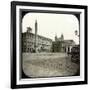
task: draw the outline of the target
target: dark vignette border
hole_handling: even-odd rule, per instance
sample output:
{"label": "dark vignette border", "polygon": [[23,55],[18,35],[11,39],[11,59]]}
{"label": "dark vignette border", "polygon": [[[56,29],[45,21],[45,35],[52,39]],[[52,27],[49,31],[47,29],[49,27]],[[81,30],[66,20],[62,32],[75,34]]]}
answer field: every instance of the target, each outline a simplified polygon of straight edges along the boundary
{"label": "dark vignette border", "polygon": [[[12,89],[17,88],[27,88],[38,87],[42,87],[57,86],[61,86],[70,85],[74,85],[87,84],[88,83],[87,66],[88,68],[87,63],[88,63],[87,58],[88,54],[87,56],[88,53],[87,52],[88,47],[87,42],[88,44],[87,39],[88,39],[87,36],[88,38],[87,33],[88,31],[87,30],[88,22],[87,24],[88,14],[88,8],[87,6],[79,5],[71,5],[67,4],[69,5],[64,4],[60,4],[44,3],[38,3],[30,2],[26,2],[12,1],[11,4],[11,41],[10,43],[11,47],[10,45],[11,55],[11,87]],[[16,7],[17,5],[28,6],[33,6],[48,7],[63,8],[69,8],[84,9],[85,11],[84,15],[85,17],[85,31],[84,29],[85,35],[85,44],[84,42],[85,46],[84,48],[85,52],[84,54],[85,56],[85,69],[84,67],[85,71],[85,74],[84,81],[67,82],[65,82],[52,83],[36,84],[29,84],[21,85],[17,85],[16,80],[17,79],[16,74],[17,73],[16,70],[16,51],[17,53],[16,48],[16,43],[17,45],[16,40]]]}
{"label": "dark vignette border", "polygon": [[[79,26],[79,33],[80,31],[80,13],[82,12],[76,12],[62,11],[55,11],[47,10],[43,10],[29,9],[21,9],[19,10],[20,24],[20,42],[21,46],[20,44],[21,49],[20,47],[20,52],[21,54],[20,55],[21,59],[20,57],[20,62],[21,66],[20,64],[21,78],[19,79],[24,78],[22,79],[28,78],[32,78],[27,76],[27,74],[26,76],[23,70],[23,63],[22,58],[23,60],[22,55],[22,41],[21,43],[22,39],[22,34],[21,36],[22,32],[22,24],[21,26],[24,16],[29,13],[43,13],[56,14],[65,14],[74,15],[77,19],[79,23],[78,22]],[[78,74],[76,75],[72,75],[75,76],[80,76]],[[52,76],[48,77],[47,78],[49,78],[54,77]],[[67,76],[61,76],[62,77],[69,77]],[[46,78],[47,77],[40,77],[42,78]],[[56,76],[56,77],[60,77],[60,76]],[[79,40],[80,41],[80,37]],[[79,43],[80,43],[81,42],[79,42]]]}

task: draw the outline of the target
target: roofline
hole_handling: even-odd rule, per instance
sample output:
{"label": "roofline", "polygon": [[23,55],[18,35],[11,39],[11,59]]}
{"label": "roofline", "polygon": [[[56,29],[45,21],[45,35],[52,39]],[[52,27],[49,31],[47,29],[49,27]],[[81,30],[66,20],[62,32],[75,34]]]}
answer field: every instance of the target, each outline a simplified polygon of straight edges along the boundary
{"label": "roofline", "polygon": [[[36,36],[38,36],[49,40],[54,41],[52,39],[39,35]],[[27,33],[30,34],[35,35],[34,33]],[[26,33],[28,32],[24,32],[24,33],[21,34],[28,34]]]}

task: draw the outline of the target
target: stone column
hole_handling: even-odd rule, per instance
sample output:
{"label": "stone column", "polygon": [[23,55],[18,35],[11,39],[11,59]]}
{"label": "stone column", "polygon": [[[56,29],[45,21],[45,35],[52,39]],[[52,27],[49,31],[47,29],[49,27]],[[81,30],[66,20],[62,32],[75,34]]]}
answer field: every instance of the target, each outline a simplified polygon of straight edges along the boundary
{"label": "stone column", "polygon": [[37,52],[37,19],[35,22],[35,52]]}

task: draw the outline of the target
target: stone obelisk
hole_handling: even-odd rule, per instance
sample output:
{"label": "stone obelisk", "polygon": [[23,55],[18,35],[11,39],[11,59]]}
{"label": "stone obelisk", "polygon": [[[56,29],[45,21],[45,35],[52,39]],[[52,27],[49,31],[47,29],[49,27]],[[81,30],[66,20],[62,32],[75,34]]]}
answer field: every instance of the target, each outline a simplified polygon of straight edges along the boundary
{"label": "stone obelisk", "polygon": [[35,52],[37,52],[37,19],[35,22]]}

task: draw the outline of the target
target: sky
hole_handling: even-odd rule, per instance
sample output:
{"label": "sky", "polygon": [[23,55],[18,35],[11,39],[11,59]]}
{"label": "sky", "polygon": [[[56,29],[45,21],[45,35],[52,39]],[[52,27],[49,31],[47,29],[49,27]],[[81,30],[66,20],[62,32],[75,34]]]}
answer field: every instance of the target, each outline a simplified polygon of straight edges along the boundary
{"label": "sky", "polygon": [[75,31],[76,29],[79,33],[79,23],[77,18],[75,18],[77,17],[71,14],[58,14],[42,13],[28,13],[23,17],[22,24],[22,32],[26,32],[27,31],[27,27],[31,27],[32,29],[32,33],[35,33],[35,22],[37,19],[37,23],[38,31],[37,30],[38,35],[42,35],[43,36],[51,39],[54,40],[56,34],[58,38],[59,37],[60,37],[62,33],[64,35],[64,39],[68,40],[72,40],[71,39],[75,41],[76,44],[80,43],[79,42],[79,38],[75,35]]}

